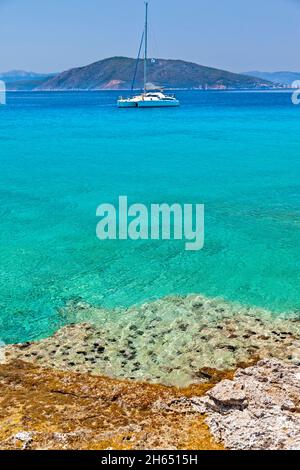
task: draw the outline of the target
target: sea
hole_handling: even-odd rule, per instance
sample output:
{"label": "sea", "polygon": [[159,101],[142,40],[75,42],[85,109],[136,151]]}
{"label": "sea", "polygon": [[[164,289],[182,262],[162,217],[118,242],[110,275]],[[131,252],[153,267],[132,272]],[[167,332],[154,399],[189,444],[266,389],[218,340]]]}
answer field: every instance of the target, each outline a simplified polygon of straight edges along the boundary
{"label": "sea", "polygon": [[[181,106],[177,109],[118,109],[116,103],[119,93],[110,91],[88,92],[8,92],[7,105],[0,108],[0,340],[6,344],[46,338],[72,319],[61,312],[72,302],[81,302],[105,309],[125,308],[176,295],[200,294],[209,298],[220,298],[233,303],[267,309],[275,315],[292,314],[300,310],[300,106],[292,105],[290,92],[198,91],[177,91]],[[205,204],[205,245],[201,251],[185,251],[183,240],[99,240],[96,236],[96,209],[102,202],[117,205],[120,195],[127,196],[129,203]]]}

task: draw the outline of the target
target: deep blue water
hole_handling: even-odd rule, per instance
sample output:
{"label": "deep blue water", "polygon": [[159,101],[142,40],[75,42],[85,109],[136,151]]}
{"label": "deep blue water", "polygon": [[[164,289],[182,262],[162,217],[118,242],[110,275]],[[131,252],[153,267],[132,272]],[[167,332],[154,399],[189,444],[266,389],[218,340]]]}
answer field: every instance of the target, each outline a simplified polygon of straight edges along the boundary
{"label": "deep blue water", "polygon": [[[11,342],[27,340],[50,334],[64,321],[59,311],[69,300],[80,298],[93,304],[106,307],[127,306],[172,294],[202,293],[280,312],[300,310],[300,107],[292,106],[290,93],[210,92],[177,92],[183,105],[178,109],[120,110],[116,108],[117,92],[66,93],[9,93],[7,106],[0,107],[0,212],[1,219],[0,246],[0,339]],[[204,250],[194,253],[184,251],[184,242],[130,241],[99,241],[96,237],[96,207],[103,202],[117,203],[118,195],[128,195],[129,203],[204,203],[206,207],[206,240]]]}

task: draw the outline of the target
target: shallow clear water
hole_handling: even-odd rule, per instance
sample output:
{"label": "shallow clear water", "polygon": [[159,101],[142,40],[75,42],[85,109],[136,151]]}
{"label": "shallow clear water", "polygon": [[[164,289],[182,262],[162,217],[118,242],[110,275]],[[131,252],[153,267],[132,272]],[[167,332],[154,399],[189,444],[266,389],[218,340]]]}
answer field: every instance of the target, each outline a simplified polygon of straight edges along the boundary
{"label": "shallow clear water", "polygon": [[[178,92],[183,105],[178,109],[118,110],[115,105],[118,94],[113,92],[69,93],[10,93],[7,106],[0,107],[0,215],[1,219],[0,246],[0,339],[10,342],[22,341],[48,335],[65,321],[58,310],[70,300],[80,298],[95,305],[107,307],[127,306],[172,294],[198,293],[262,307],[278,312],[300,310],[300,107],[292,106],[290,93],[274,93],[200,92]],[[206,240],[204,249],[198,253],[185,252],[183,242],[134,242],[130,241],[100,242],[96,237],[96,207],[103,202],[117,203],[118,195],[128,195],[129,202],[152,203],[159,202],[204,203],[206,207]]]}

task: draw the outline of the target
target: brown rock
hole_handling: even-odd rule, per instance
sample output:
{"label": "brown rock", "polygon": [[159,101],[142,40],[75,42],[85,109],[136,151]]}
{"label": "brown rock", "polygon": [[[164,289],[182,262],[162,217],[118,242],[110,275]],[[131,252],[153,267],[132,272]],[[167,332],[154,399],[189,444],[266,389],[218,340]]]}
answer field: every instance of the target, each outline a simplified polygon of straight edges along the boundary
{"label": "brown rock", "polygon": [[174,409],[171,411],[158,404],[176,400],[192,393],[202,395],[207,389],[207,385],[196,388],[183,390],[157,385],[115,380],[107,378],[44,369],[20,361],[0,366],[0,449],[66,449],[91,450],[112,449],[120,450],[141,449],[211,449],[220,450],[224,447],[213,440],[203,417],[196,414]]}

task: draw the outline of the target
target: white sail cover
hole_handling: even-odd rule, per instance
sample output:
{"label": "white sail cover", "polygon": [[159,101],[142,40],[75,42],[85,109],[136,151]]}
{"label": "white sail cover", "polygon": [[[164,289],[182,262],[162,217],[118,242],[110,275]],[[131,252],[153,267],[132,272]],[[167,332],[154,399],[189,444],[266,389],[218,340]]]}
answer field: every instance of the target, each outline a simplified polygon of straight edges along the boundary
{"label": "white sail cover", "polygon": [[152,83],[148,83],[150,82],[146,83],[145,88],[146,91],[163,90],[161,89],[163,88]]}

